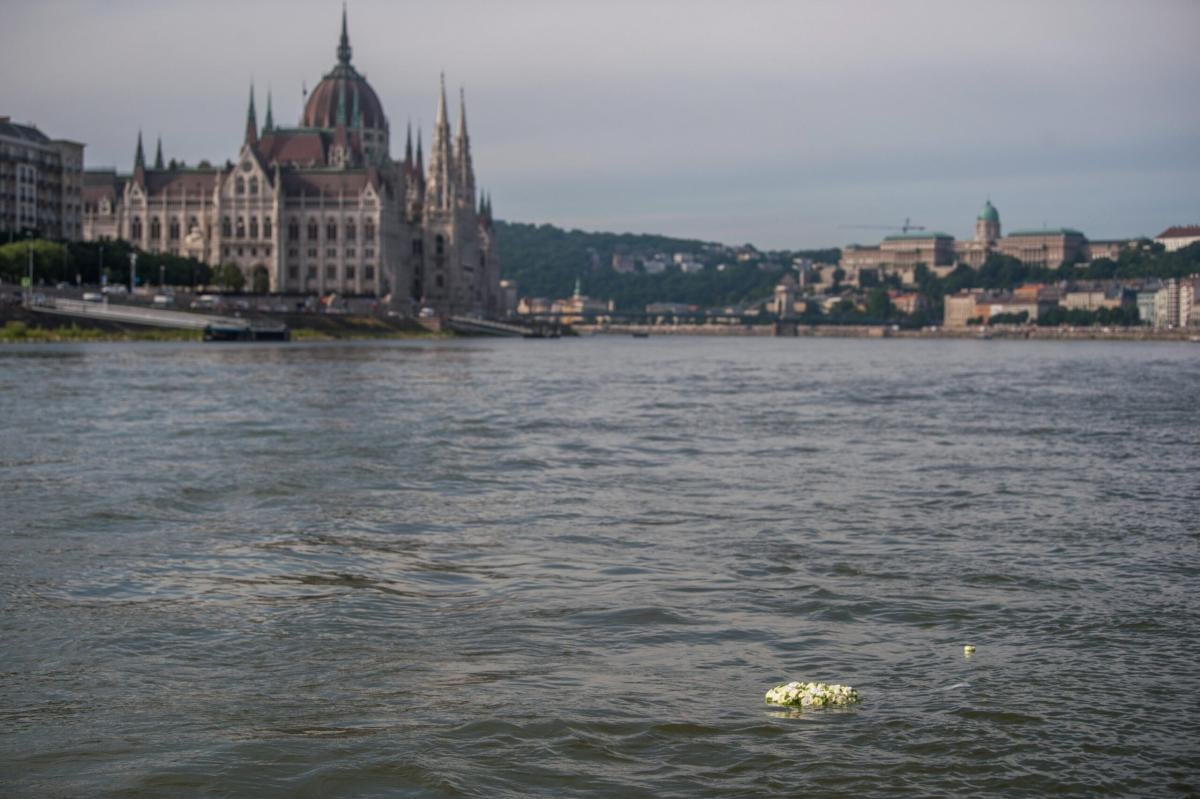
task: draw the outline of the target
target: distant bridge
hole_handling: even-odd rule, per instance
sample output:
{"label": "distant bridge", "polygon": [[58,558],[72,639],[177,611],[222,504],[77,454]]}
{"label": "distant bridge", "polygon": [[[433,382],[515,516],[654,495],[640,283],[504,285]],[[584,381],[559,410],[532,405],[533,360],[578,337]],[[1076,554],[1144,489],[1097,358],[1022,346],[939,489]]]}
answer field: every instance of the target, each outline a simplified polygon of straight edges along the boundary
{"label": "distant bridge", "polygon": [[455,332],[470,335],[482,335],[506,337],[540,338],[559,337],[565,327],[556,320],[540,320],[517,324],[464,316],[450,316],[445,323],[445,327]]}
{"label": "distant bridge", "polygon": [[90,302],[51,297],[33,301],[29,308],[34,312],[92,320],[165,328],[203,331],[207,339],[222,340],[287,339],[287,326],[281,323],[261,323],[238,317],[218,316],[129,305]]}

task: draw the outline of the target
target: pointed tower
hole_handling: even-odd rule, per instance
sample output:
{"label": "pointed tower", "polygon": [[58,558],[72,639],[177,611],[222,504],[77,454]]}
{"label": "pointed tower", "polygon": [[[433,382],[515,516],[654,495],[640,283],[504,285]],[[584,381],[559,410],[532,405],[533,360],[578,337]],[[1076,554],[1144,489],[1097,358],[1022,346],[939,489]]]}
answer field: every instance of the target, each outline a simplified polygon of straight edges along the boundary
{"label": "pointed tower", "polygon": [[458,190],[459,199],[468,207],[473,207],[475,200],[475,180],[470,149],[470,142],[467,127],[465,104],[465,90],[460,87],[460,104],[458,126],[458,130],[455,143],[456,169],[459,181]]}
{"label": "pointed tower", "polygon": [[427,195],[430,207],[449,211],[454,205],[456,192],[454,176],[454,156],[452,147],[450,126],[448,122],[447,115],[444,74],[443,74],[435,122],[428,181]]}
{"label": "pointed tower", "polygon": [[347,66],[351,63],[352,50],[349,42],[347,20],[347,13],[346,4],[343,2],[343,9],[341,33],[337,50],[337,58],[339,63]]}
{"label": "pointed tower", "polygon": [[273,131],[275,126],[274,125],[272,109],[272,98],[270,89],[268,89],[266,111],[263,129],[264,135]]}
{"label": "pointed tower", "polygon": [[253,82],[250,88],[244,143],[253,147],[257,145],[258,139]]}
{"label": "pointed tower", "polygon": [[135,154],[135,162],[132,177],[132,183],[139,185],[145,186],[145,172],[146,168],[144,151],[141,130],[139,129]]}
{"label": "pointed tower", "polygon": [[407,126],[405,153],[404,163],[410,171],[414,166],[413,159],[414,155],[413,150],[412,127],[410,121]]}
{"label": "pointed tower", "polygon": [[159,136],[157,140],[156,154],[155,158],[154,167],[155,170],[163,170],[165,167],[163,157],[161,136]]}
{"label": "pointed tower", "polygon": [[423,155],[422,136],[420,128],[418,126],[416,153],[416,169],[423,182],[425,174]]}

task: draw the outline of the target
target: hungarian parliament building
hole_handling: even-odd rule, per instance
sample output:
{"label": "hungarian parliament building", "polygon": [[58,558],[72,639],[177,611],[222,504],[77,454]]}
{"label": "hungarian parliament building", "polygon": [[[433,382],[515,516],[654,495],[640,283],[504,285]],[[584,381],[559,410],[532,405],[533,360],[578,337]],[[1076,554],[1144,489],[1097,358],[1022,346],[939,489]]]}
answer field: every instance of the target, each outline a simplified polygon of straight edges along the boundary
{"label": "hungarian parliament building", "polygon": [[251,89],[243,142],[236,158],[218,166],[164,164],[160,141],[153,161],[148,163],[139,132],[132,172],[87,170],[83,188],[83,237],[90,240],[123,239],[145,251],[191,257],[213,266],[235,264],[257,292],[362,295],[389,298],[398,307],[430,307],[443,314],[495,314],[500,305],[499,268],[490,198],[477,193],[464,102],[460,95],[457,131],[451,132],[443,79],[427,165],[419,130],[415,147],[410,126],[402,161],[391,158],[389,121],[375,91],[353,65],[344,9],[336,63],[308,95],[297,127],[276,125],[269,96],[260,128]]}

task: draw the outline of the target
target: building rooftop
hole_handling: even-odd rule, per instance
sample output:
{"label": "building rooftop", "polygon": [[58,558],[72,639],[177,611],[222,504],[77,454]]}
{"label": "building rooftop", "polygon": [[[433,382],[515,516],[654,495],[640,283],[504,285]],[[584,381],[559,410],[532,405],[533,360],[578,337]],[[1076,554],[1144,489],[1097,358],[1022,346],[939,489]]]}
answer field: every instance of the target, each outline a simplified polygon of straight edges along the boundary
{"label": "building rooftop", "polygon": [[941,238],[946,239],[954,238],[948,233],[936,232],[915,232],[896,234],[885,237],[884,241],[906,241],[925,240]]}
{"label": "building rooftop", "polygon": [[10,117],[0,115],[0,136],[22,140],[36,144],[48,144],[50,139],[35,127],[31,125],[24,125],[12,122]]}
{"label": "building rooftop", "polygon": [[1172,238],[1183,238],[1200,237],[1200,225],[1185,225],[1181,226],[1172,226],[1157,235],[1155,239]]}
{"label": "building rooftop", "polygon": [[1011,237],[1064,236],[1070,235],[1077,236],[1083,236],[1082,232],[1078,230],[1070,228],[1049,228],[1045,229],[1033,229],[1013,231],[1007,235]]}

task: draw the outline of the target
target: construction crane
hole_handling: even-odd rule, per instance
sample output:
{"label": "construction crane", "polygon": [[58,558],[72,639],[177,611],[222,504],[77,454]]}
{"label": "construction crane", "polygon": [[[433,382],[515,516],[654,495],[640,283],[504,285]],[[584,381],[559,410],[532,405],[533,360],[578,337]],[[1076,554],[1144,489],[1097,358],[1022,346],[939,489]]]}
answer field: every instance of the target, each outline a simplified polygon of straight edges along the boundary
{"label": "construction crane", "polygon": [[911,224],[911,219],[906,217],[902,226],[864,225],[846,225],[840,226],[844,229],[864,229],[887,230],[898,230],[906,234],[911,231],[922,231],[927,230],[925,226]]}

